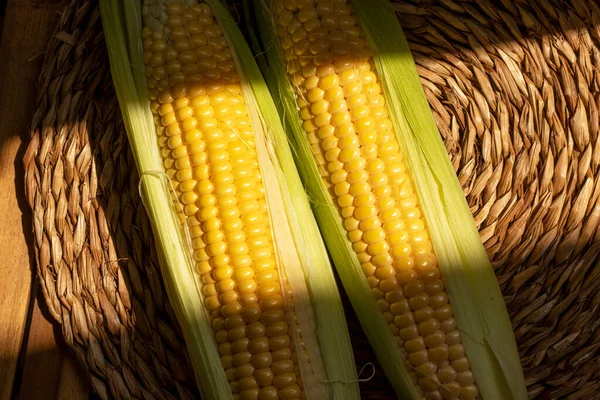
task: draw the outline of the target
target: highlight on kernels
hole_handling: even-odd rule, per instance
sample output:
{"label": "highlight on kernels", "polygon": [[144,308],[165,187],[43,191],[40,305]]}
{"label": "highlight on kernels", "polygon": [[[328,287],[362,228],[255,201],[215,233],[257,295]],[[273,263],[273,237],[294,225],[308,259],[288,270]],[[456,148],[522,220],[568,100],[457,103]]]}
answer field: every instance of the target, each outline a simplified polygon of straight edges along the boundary
{"label": "highlight on kernels", "polygon": [[[497,380],[498,387],[505,391],[512,384],[506,380],[504,367],[486,347],[485,338],[466,337],[460,333],[473,324],[465,318],[463,326],[458,326],[444,275],[436,249],[440,249],[445,261],[460,243],[447,245],[443,239],[434,244],[426,216],[454,212],[443,205],[437,210],[424,210],[420,196],[424,193],[443,191],[433,182],[413,181],[416,154],[407,164],[406,143],[414,145],[417,127],[407,126],[407,118],[399,105],[410,107],[410,95],[390,107],[389,98],[397,99],[397,94],[389,91],[390,87],[401,87],[408,78],[404,70],[408,67],[414,70],[414,65],[394,63],[395,54],[389,52],[380,58],[372,49],[373,43],[394,41],[389,32],[398,32],[397,42],[405,42],[391,8],[386,0],[257,0],[263,48],[267,52],[272,71],[278,74],[276,91],[282,99],[283,113],[289,127],[303,177],[313,196],[332,206],[315,207],[322,231],[339,231],[325,237],[343,282],[354,305],[368,301],[374,301],[387,326],[385,333],[373,328],[378,319],[359,313],[363,325],[372,342],[392,334],[399,355],[411,382],[414,396],[427,400],[480,398],[479,380],[484,381],[486,399],[503,396],[489,380]],[[475,230],[454,233],[469,235],[473,257],[467,251],[463,253],[464,268],[485,268],[494,291],[485,297],[495,296],[494,312],[502,313],[493,324],[501,324],[504,332],[511,332],[509,320],[492,270]],[[434,167],[449,169],[452,179],[441,184],[454,185],[447,191],[459,195],[461,212],[467,211],[465,226],[474,225],[439,136],[434,125],[429,128],[438,136],[412,147],[415,153],[435,147],[445,159]],[[470,354],[488,352],[477,377],[471,365],[479,359],[470,355],[463,344],[467,339],[481,347]],[[507,338],[507,353],[516,358],[515,385],[519,386],[522,379],[514,338]],[[395,362],[388,349],[374,345],[385,368]],[[364,291],[357,287],[356,280],[361,280],[371,293],[369,300],[363,297]],[[424,97],[415,71],[411,81],[420,91],[413,95]],[[418,118],[431,119],[427,102]],[[470,304],[459,304],[463,315],[476,307]],[[398,81],[382,85],[382,76],[395,77]],[[489,325],[478,320],[478,329],[487,330]],[[459,266],[446,262],[447,272]],[[429,160],[421,158],[418,162],[420,168]],[[516,390],[522,395],[525,385]],[[434,235],[440,236],[436,225]],[[387,18],[377,19],[387,12]]]}
{"label": "highlight on kernels", "polygon": [[[165,284],[184,334],[201,392],[205,398],[247,400],[358,398],[358,388],[348,332],[331,265],[299,177],[273,100],[251,53],[231,16],[218,0],[145,0],[142,9],[137,2],[123,3],[118,0],[100,0],[113,77],[141,181],[141,191],[155,231]],[[170,197],[169,207],[158,207],[159,199]],[[165,228],[169,214],[175,226]],[[139,26],[141,31],[131,36]]]}

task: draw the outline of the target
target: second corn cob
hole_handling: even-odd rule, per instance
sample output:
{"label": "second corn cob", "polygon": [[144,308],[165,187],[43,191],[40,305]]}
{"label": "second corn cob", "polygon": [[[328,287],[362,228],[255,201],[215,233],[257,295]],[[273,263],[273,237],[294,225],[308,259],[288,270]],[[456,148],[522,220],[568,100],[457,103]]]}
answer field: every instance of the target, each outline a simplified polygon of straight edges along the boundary
{"label": "second corn cob", "polygon": [[[419,83],[400,29],[387,2],[378,0],[369,2],[338,0],[268,0],[255,2],[262,11],[259,25],[270,65],[264,71],[275,74],[272,90],[279,95],[305,181],[316,201],[315,210],[342,280],[383,365],[399,394],[426,399],[525,398],[526,393],[510,326],[493,273],[483,250],[467,208],[439,137],[429,136],[427,142],[415,140],[423,126],[410,126],[407,120],[428,121],[427,131],[437,133],[426,108],[417,115],[411,107],[412,98],[406,96],[402,105],[393,89],[416,84],[414,103],[422,102]],[[445,194],[449,199],[457,193],[461,201],[456,203],[456,212],[464,216],[464,231],[446,231],[447,240],[439,233],[440,221],[454,211],[443,203]],[[448,182],[413,180],[421,169],[426,170],[430,166],[441,171],[450,171]],[[490,315],[478,314],[480,304],[454,303],[459,298],[477,301],[477,297],[456,292],[465,289],[479,294]],[[419,152],[427,152],[429,148],[444,151],[435,158],[419,160]],[[482,274],[482,279],[465,279],[461,268]],[[452,303],[460,305],[460,317],[455,315]],[[378,307],[379,318],[370,315]],[[429,200],[442,194],[438,203]],[[459,240],[455,243],[450,242],[454,234]],[[481,283],[481,288],[468,286]]]}

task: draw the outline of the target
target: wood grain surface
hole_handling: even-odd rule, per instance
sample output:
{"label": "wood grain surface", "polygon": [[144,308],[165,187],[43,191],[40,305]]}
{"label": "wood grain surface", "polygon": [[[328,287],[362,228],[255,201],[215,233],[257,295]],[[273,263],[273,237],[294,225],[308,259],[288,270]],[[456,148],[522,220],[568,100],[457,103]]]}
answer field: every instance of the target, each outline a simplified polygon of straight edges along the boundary
{"label": "wood grain surface", "polygon": [[38,291],[32,316],[22,377],[18,386],[12,396],[17,398],[30,400],[39,399],[59,399],[70,400],[85,399],[90,390],[87,379],[80,368],[74,355],[66,349],[66,345],[62,341],[59,325],[47,322],[53,318],[46,312],[43,296]]}
{"label": "wood grain surface", "polygon": [[89,395],[89,387],[73,356],[59,343],[60,333],[44,310],[43,298],[36,291],[35,262],[30,245],[32,241],[31,214],[24,197],[22,157],[28,132],[31,114],[36,104],[36,83],[43,60],[43,52],[53,31],[62,2],[54,0],[9,0],[0,2],[0,113],[0,277],[0,373],[0,399],[86,399]]}

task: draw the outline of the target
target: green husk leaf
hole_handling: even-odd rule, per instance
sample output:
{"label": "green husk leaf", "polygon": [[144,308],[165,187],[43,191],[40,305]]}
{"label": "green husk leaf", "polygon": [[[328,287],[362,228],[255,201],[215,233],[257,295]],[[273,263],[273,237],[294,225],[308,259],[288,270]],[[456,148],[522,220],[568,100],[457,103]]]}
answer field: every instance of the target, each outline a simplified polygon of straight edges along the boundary
{"label": "green husk leaf", "polygon": [[129,141],[140,177],[140,192],[151,223],[160,260],[161,271],[169,299],[182,329],[186,344],[202,396],[208,399],[233,399],[224,368],[214,368],[220,361],[209,318],[203,304],[202,297],[197,285],[187,240],[170,196],[170,187],[163,170],[162,161],[156,141],[155,129],[150,107],[144,70],[141,37],[141,11],[139,2],[126,2],[124,10],[119,0],[101,0],[100,5],[102,21],[109,55],[111,72]]}
{"label": "green husk leaf", "polygon": [[[350,0],[373,51],[376,68],[379,75],[400,145],[417,191],[428,226],[441,271],[476,381],[483,399],[524,399],[528,396],[511,323],[496,278],[478,233],[471,214],[434,121],[421,85],[410,50],[388,0]],[[258,22],[263,47],[267,53],[269,65],[264,68],[265,75],[274,76],[274,80],[268,80],[288,129],[298,168],[312,198],[314,211],[340,277],[381,364],[400,398],[417,398],[400,355],[375,302],[354,252],[349,244],[336,208],[320,177],[300,119],[293,89],[287,77],[274,30],[273,18],[264,0],[253,0],[259,9]]]}

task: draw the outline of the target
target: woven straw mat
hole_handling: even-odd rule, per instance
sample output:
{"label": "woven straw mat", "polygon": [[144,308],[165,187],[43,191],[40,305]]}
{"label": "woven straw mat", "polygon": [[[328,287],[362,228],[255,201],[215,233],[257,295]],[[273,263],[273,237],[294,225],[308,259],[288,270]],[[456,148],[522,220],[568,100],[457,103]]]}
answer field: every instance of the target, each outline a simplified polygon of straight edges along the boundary
{"label": "woven straw mat", "polygon": [[[592,0],[411,0],[394,4],[411,46],[427,97],[497,274],[512,319],[531,399],[600,399],[600,268],[596,268],[600,246],[600,179],[596,178],[600,164],[600,3]],[[149,223],[138,193],[138,179],[113,90],[96,0],[73,1],[62,10],[56,34],[50,41],[39,83],[38,107],[31,124],[31,138],[24,158],[27,199],[33,211],[37,271],[50,313],[60,323],[64,337],[86,371],[97,395],[103,399],[166,399],[199,397],[182,337],[162,284]],[[350,308],[346,306],[358,365],[376,361]],[[389,384],[378,366],[375,378],[360,384],[364,399],[394,399]]]}

